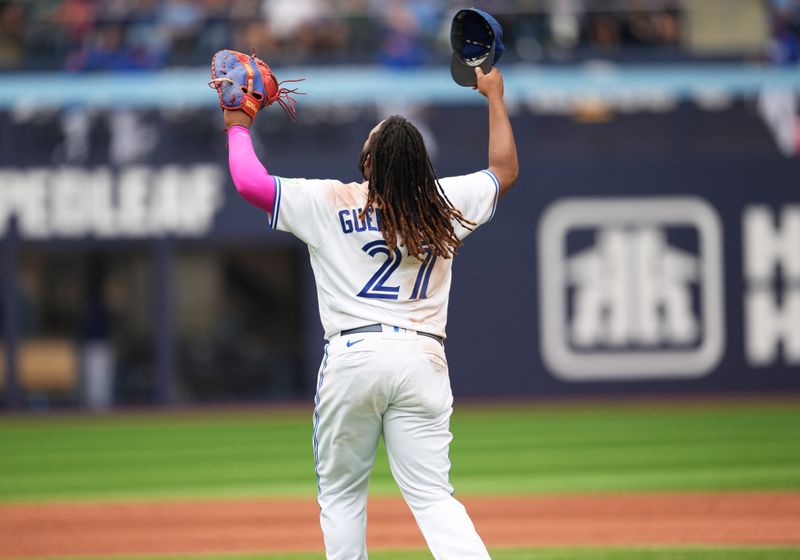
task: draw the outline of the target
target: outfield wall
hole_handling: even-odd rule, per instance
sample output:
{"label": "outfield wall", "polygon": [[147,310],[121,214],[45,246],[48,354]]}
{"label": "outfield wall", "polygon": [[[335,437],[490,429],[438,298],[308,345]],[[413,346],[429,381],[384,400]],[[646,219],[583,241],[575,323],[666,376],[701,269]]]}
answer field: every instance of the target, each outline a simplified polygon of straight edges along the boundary
{"label": "outfield wall", "polygon": [[[800,390],[800,161],[775,119],[769,125],[758,100],[708,99],[639,105],[631,111],[611,111],[600,101],[568,106],[511,106],[521,161],[519,184],[500,204],[494,220],[469,238],[455,264],[447,347],[455,393],[480,396]],[[40,114],[0,113],[0,223],[6,242],[18,236],[18,247],[123,247],[142,242],[154,261],[168,261],[176,246],[213,247],[219,244],[292,252],[305,262],[304,248],[285,234],[268,231],[263,215],[239,200],[226,172],[224,140],[216,111],[197,109],[164,114],[154,110],[135,110],[114,116],[77,109]],[[426,134],[440,176],[465,173],[485,166],[487,125],[484,108],[472,105],[429,107],[389,104],[379,109],[359,107],[310,107],[296,127],[276,113],[259,120],[254,132],[256,146],[272,174],[356,180],[356,159],[366,134],[382,113],[410,113]],[[309,266],[301,265],[293,282],[298,301],[297,360],[284,366],[282,374],[297,378],[280,396],[309,395],[323,346]],[[151,372],[152,396],[167,402],[175,397],[161,386],[176,372],[171,356],[170,314],[155,314]],[[125,132],[145,139],[125,144]],[[16,235],[7,235],[14,215]]]}

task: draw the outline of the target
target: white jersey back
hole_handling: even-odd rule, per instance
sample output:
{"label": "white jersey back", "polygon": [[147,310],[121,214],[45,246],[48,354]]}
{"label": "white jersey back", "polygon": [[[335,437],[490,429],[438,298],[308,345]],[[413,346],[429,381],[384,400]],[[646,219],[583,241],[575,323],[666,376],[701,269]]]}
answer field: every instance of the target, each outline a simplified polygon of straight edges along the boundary
{"label": "white jersey back", "polygon": [[[367,201],[368,183],[344,183],[334,180],[290,179],[275,177],[277,188],[274,207],[270,217],[271,228],[292,233],[307,244],[316,281],[321,321],[327,338],[346,330],[376,323],[381,323],[434,334],[444,337],[451,280],[452,259],[438,258],[428,253],[422,260],[409,255],[403,246],[390,253],[380,230],[381,215],[373,208],[368,208],[364,219],[359,217]],[[499,192],[498,180],[489,170],[483,170],[472,174],[441,179],[440,184],[451,202],[467,219],[480,225],[489,221],[494,214]],[[471,232],[456,222],[454,229],[461,240]]]}

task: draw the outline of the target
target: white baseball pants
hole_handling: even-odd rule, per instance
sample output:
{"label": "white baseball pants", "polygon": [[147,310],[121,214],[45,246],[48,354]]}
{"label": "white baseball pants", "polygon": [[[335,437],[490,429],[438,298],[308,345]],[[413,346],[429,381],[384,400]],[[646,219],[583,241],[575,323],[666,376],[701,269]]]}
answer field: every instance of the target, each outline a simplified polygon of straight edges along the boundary
{"label": "white baseball pants", "polygon": [[366,560],[366,513],[368,482],[379,439],[383,435],[392,473],[435,559],[440,560],[484,560],[490,557],[463,505],[452,496],[453,489],[449,482],[449,445],[452,439],[448,424],[452,411],[452,396],[444,349],[435,339],[385,326],[382,332],[354,334],[334,337],[327,347],[318,378],[314,417],[314,450],[319,489],[320,518],[328,560]]}

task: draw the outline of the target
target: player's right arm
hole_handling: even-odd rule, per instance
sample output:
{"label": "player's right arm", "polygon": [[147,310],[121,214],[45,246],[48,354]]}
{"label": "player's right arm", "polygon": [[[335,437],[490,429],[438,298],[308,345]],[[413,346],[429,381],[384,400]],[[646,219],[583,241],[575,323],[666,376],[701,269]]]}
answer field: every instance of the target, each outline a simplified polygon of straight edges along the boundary
{"label": "player's right arm", "polygon": [[488,168],[497,178],[499,185],[499,196],[503,196],[515,184],[518,174],[518,160],[513,131],[504,101],[504,88],[502,74],[495,66],[487,75],[478,67],[476,69],[478,91],[487,98],[489,111],[489,133]]}

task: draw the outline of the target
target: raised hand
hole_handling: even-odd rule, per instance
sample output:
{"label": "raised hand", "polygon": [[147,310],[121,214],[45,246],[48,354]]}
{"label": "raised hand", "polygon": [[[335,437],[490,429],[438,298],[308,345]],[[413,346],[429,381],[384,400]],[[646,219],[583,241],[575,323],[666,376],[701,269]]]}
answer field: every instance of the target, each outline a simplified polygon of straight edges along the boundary
{"label": "raised hand", "polygon": [[[248,128],[251,126],[253,119],[242,110],[240,109],[231,110],[227,109],[223,109],[224,123],[226,128],[238,125]],[[247,82],[247,92],[249,95],[253,95],[253,80],[251,77]]]}
{"label": "raised hand", "polygon": [[494,66],[488,74],[484,74],[483,70],[479,67],[475,67],[475,71],[477,78],[477,85],[473,88],[478,90],[483,95],[488,98],[494,95],[498,95],[502,98],[504,91],[504,86],[502,73]]}

